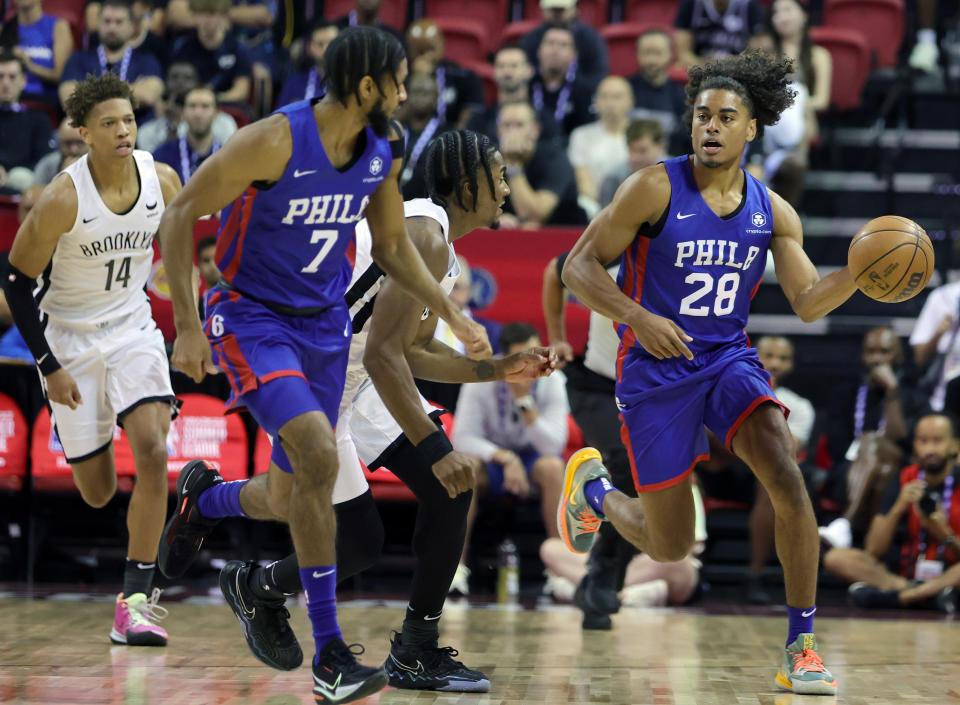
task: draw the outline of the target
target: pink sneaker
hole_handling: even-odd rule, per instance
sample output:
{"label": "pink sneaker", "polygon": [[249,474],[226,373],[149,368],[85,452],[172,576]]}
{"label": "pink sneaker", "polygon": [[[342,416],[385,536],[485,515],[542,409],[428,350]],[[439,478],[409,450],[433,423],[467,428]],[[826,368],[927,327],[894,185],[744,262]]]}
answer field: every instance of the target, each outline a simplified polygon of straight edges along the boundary
{"label": "pink sneaker", "polygon": [[149,599],[144,593],[135,593],[124,600],[121,592],[117,597],[114,624],[110,634],[111,642],[136,646],[165,646],[169,636],[164,629],[152,622],[166,618],[167,610],[157,604],[161,592],[160,588],[154,588]]}

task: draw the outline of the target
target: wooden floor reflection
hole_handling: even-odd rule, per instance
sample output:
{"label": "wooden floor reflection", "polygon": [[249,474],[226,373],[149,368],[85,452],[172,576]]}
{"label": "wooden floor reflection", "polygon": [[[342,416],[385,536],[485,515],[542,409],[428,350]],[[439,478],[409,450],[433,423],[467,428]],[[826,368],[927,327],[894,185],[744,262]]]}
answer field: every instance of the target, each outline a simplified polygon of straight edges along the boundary
{"label": "wooden floor reflection", "polygon": [[[818,619],[817,628],[824,658],[840,681],[840,695],[832,698],[778,694],[773,682],[786,620],[774,617],[716,616],[662,610],[630,611],[617,616],[613,633],[582,633],[577,612],[568,607],[526,612],[449,606],[444,617],[444,642],[457,646],[465,663],[487,673],[493,685],[489,695],[465,695],[386,690],[362,702],[372,705],[426,704],[461,705],[578,705],[597,702],[619,705],[877,705],[900,703],[920,705],[960,702],[960,627],[944,621]],[[0,702],[21,705],[312,705],[309,671],[277,672],[261,665],[249,655],[236,620],[222,604],[172,604],[165,624],[172,637],[166,649],[112,647],[106,637],[112,621],[112,605],[105,602],[77,602],[0,599]],[[400,609],[347,603],[341,607],[341,620],[347,640],[366,644],[366,663],[382,662],[388,650],[388,636],[403,615]],[[309,653],[309,628],[304,608],[293,607],[294,625]]]}

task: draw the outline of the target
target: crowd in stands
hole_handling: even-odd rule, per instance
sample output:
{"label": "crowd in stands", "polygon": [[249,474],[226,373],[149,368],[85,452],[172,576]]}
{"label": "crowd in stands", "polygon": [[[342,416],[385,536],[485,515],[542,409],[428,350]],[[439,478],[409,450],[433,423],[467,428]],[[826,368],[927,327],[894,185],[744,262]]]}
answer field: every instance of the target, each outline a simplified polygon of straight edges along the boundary
{"label": "crowd in stands", "polygon": [[[426,196],[421,158],[429,141],[443,130],[464,127],[489,135],[501,147],[511,194],[502,220],[503,227],[582,226],[610,201],[620,184],[633,173],[689,148],[684,122],[686,69],[716,57],[753,48],[794,59],[796,102],[749,150],[744,166],[795,205],[800,202],[810,146],[820,138],[818,121],[831,106],[832,55],[810,39],[811,9],[805,0],[680,0],[672,23],[648,22],[633,35],[635,54],[628,63],[613,61],[601,28],[581,20],[577,0],[542,0],[522,33],[508,29],[487,55],[455,59],[440,18],[412,16],[432,3],[399,3],[412,21],[401,27],[388,0],[359,0],[344,14],[323,13],[323,1],[286,4],[268,0],[78,0],[76,13],[67,19],[46,12],[43,0],[11,0],[0,17],[0,192],[20,196],[21,217],[55,175],[87,151],[78,130],[63,118],[62,105],[85,75],[113,71],[133,85],[138,104],[138,146],[176,169],[183,183],[243,125],[293,101],[316,98],[324,94],[324,50],[342,28],[357,24],[378,26],[404,42],[409,60],[408,99],[397,116],[408,132],[401,185],[405,199]],[[892,328],[876,328],[863,336],[862,375],[828,415],[785,385],[795,365],[793,344],[781,336],[755,341],[776,393],[792,411],[789,422],[807,484],[821,519],[825,569],[851,583],[850,598],[863,607],[928,606],[955,611],[960,578],[960,497],[953,501],[960,441],[955,418],[960,411],[960,283],[944,285],[930,293],[905,351]],[[470,517],[480,496],[534,498],[542,507],[545,540],[541,548],[551,594],[568,600],[588,567],[559,546],[554,518],[569,429],[566,377],[557,374],[532,384],[485,383],[459,389],[437,384],[426,393],[455,412],[454,446],[486,461]],[[743,594],[750,603],[770,602],[762,574],[774,548],[774,516],[770,499],[742,462],[711,437],[711,457],[697,468],[698,496],[749,503],[750,555]],[[695,594],[700,563],[694,554],[677,564],[662,565],[637,555],[621,581],[623,604],[682,604]],[[908,66],[927,73],[937,71],[936,0],[917,0],[918,28]],[[486,324],[503,351],[539,343],[535,329],[524,323]],[[201,292],[218,281],[211,237],[197,243]],[[30,360],[13,328],[0,337],[0,358]],[[472,287],[467,262],[452,295],[467,309]],[[468,593],[468,541],[455,587]],[[0,331],[12,323],[0,299]],[[456,344],[441,323],[436,337]],[[515,20],[524,2],[507,3]],[[699,522],[697,554],[707,539]]]}

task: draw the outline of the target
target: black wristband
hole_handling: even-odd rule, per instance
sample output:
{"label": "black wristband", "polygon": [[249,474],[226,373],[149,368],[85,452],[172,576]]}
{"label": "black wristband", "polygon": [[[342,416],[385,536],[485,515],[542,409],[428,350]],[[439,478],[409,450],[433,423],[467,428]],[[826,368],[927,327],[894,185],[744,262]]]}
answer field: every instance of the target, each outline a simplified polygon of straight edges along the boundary
{"label": "black wristband", "polygon": [[454,450],[449,439],[443,431],[438,429],[438,430],[430,434],[419,443],[415,447],[418,453],[425,464],[430,467]]}

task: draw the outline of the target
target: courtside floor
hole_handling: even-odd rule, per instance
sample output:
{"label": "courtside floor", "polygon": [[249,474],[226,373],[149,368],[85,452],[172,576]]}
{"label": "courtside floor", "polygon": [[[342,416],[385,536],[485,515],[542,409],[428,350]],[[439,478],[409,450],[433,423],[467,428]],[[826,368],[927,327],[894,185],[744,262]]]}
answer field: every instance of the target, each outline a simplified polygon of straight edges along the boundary
{"label": "courtside floor", "polygon": [[[485,671],[493,683],[490,694],[448,694],[387,690],[360,702],[372,705],[392,705],[404,703],[458,705],[577,705],[595,703],[618,705],[941,705],[960,702],[960,624],[929,613],[898,613],[878,619],[843,609],[823,610],[816,623],[823,657],[841,683],[838,697],[797,696],[778,692],[773,683],[785,629],[785,617],[773,611],[748,614],[731,605],[727,614],[707,614],[703,609],[630,609],[616,616],[613,632],[581,632],[577,610],[560,605],[531,609],[459,604],[446,607],[442,644],[455,644],[468,665]],[[58,705],[313,705],[310,671],[278,672],[259,664],[247,651],[238,623],[217,595],[171,595],[163,602],[171,611],[164,624],[172,636],[167,648],[132,648],[110,645],[107,636],[114,612],[110,596],[58,591],[31,600],[19,588],[0,593],[0,703]],[[366,644],[365,663],[382,662],[388,652],[388,633],[400,624],[403,602],[351,601],[341,604],[341,622],[347,640]],[[305,609],[292,605],[293,623],[307,654],[313,651]]]}

